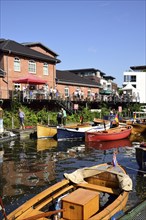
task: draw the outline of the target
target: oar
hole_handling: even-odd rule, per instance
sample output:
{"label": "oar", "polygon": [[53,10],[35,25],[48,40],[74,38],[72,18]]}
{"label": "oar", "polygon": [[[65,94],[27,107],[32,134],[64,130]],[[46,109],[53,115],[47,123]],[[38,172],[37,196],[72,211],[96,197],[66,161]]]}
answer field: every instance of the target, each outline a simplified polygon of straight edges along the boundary
{"label": "oar", "polygon": [[48,217],[52,215],[57,214],[57,213],[65,211],[65,209],[62,209],[58,210],[50,211],[36,215],[23,219],[24,220],[36,220],[43,217]]}

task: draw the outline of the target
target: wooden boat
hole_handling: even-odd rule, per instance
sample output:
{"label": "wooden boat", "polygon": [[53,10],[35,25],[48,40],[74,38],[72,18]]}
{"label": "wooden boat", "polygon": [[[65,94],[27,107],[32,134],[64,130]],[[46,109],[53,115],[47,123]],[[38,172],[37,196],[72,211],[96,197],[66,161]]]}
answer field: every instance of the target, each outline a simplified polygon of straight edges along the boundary
{"label": "wooden boat", "polygon": [[[37,138],[50,138],[55,137],[55,136],[57,133],[57,127],[55,126],[49,126],[45,125],[37,124]],[[70,128],[74,128],[76,129],[78,127],[87,127],[91,126],[91,123],[78,124],[76,123],[74,124],[72,124],[64,127]]]}
{"label": "wooden boat", "polygon": [[133,134],[142,133],[146,132],[146,124],[138,123],[133,123],[132,126],[133,127],[131,133]]}
{"label": "wooden boat", "polygon": [[118,140],[110,141],[91,141],[85,142],[85,147],[88,148],[93,148],[99,150],[108,150],[114,148],[126,147],[127,145],[128,147],[132,146],[132,145],[131,141],[127,138]]}
{"label": "wooden boat", "polygon": [[91,132],[89,131],[85,132],[85,140],[86,142],[91,141],[110,141],[123,139],[128,137],[131,133],[132,126],[129,126],[125,127],[127,126],[121,127],[120,126],[118,127],[109,129],[105,131],[97,131]]}
{"label": "wooden boat", "polygon": [[41,139],[37,139],[37,151],[43,151],[50,148],[55,147],[57,147],[57,141],[55,139],[51,138],[47,139],[48,138],[39,138]]}
{"label": "wooden boat", "polygon": [[57,127],[53,126],[49,126],[38,124],[37,125],[37,138],[50,138],[54,137],[57,133]]}
{"label": "wooden boat", "polygon": [[57,139],[58,141],[65,140],[82,139],[84,140],[85,138],[85,132],[88,131],[102,131],[110,128],[110,121],[108,124],[107,123],[105,128],[105,124],[101,123],[103,124],[93,125],[91,124],[87,126],[87,125],[85,126],[81,125],[77,125],[76,127],[65,126],[67,127],[57,127]]}
{"label": "wooden boat", "polygon": [[[114,166],[106,163],[107,164],[102,164],[91,167],[86,167],[82,169],[79,169],[69,174],[65,173],[64,176],[66,178],[52,186],[35,196],[33,198],[26,202],[7,216],[7,220],[16,220],[20,219],[26,220],[47,219],[51,216],[51,219],[70,220],[76,219],[81,220],[85,220],[109,219],[117,213],[124,209],[128,200],[129,192],[132,188],[132,182],[130,178],[126,173],[124,169],[119,165]],[[55,204],[55,208],[53,211],[52,209]]]}
{"label": "wooden boat", "polygon": [[145,170],[146,170],[146,142],[142,142],[139,147],[134,148],[136,149],[136,159],[138,164],[140,168],[140,169]]}

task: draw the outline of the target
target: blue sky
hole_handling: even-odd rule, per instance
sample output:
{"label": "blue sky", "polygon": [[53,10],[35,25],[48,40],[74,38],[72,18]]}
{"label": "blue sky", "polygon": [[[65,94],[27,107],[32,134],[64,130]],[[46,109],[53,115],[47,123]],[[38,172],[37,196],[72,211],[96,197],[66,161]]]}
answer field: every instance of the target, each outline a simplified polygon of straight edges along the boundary
{"label": "blue sky", "polygon": [[106,1],[92,0],[57,1],[29,0],[22,1],[6,0],[0,0],[0,38],[10,39],[19,42],[40,42],[57,53],[61,63],[57,65],[57,69],[61,70],[72,69],[93,68],[98,69],[105,73],[116,78],[114,82],[121,86],[123,82],[123,72],[129,69],[131,66],[146,65],[146,0],[116,0],[114,1],[110,0]]}

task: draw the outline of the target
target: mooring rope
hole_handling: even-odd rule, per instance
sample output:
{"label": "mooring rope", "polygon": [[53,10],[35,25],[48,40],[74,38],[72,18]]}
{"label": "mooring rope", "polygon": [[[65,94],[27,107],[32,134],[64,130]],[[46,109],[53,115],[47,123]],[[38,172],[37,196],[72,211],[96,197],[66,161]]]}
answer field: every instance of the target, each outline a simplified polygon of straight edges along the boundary
{"label": "mooring rope", "polygon": [[125,168],[133,170],[138,172],[145,173],[146,175],[146,171],[136,169],[132,169],[134,168],[124,166]]}

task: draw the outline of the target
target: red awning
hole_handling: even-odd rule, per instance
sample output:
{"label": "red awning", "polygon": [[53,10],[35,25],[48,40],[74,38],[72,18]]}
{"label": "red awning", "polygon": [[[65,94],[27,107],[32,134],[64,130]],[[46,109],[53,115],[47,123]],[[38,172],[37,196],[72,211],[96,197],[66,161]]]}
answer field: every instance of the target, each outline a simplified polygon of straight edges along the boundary
{"label": "red awning", "polygon": [[14,80],[13,81],[14,83],[27,84],[32,84],[37,85],[46,84],[47,82],[47,81],[40,78],[32,75],[30,73],[28,76]]}

